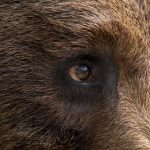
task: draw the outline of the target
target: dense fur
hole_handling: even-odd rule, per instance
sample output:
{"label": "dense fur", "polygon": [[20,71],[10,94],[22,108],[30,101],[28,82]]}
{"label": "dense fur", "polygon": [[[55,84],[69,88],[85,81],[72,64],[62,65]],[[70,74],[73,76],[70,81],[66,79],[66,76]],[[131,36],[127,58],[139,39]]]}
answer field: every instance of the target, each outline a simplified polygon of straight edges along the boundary
{"label": "dense fur", "polygon": [[[48,0],[1,0],[0,3],[0,149],[3,150],[40,150],[44,149],[55,150],[118,150],[146,150],[150,149],[150,0]],[[77,96],[75,94],[69,95],[69,85],[63,82],[65,77],[64,72],[65,68],[65,64],[69,65],[72,60],[77,59],[84,55],[100,57],[106,53],[111,55],[118,71],[117,88],[112,96],[108,94],[105,100],[90,104],[86,101],[78,103],[69,100]],[[80,100],[85,99],[86,93],[82,97],[78,96]],[[72,91],[76,91],[75,87]],[[95,101],[93,99],[88,101]]]}

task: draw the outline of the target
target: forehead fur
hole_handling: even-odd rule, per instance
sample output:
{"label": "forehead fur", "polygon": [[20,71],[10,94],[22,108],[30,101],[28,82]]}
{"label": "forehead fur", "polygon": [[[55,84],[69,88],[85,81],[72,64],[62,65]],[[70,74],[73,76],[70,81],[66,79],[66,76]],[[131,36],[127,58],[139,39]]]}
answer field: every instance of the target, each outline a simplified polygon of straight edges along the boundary
{"label": "forehead fur", "polygon": [[[102,0],[94,1],[82,1],[75,0],[77,1],[43,1],[33,2],[23,1],[21,4],[11,3],[12,4],[11,8],[14,13],[14,15],[11,14],[13,20],[10,23],[4,20],[4,24],[10,24],[11,26],[4,29],[12,27],[14,32],[16,31],[17,38],[22,39],[26,41],[32,40],[40,42],[47,49],[56,55],[57,55],[59,51],[59,56],[63,55],[64,51],[69,54],[75,51],[77,53],[82,50],[86,52],[87,49],[100,49],[100,47],[118,47],[118,50],[122,50],[121,54],[127,55],[131,56],[132,54],[137,55],[136,53],[144,53],[145,48],[148,44],[149,40],[149,36],[147,31],[149,30],[148,22],[143,16],[143,12],[136,1],[119,1],[115,0],[111,1]],[[8,2],[8,5],[4,5],[2,9],[2,14],[9,16],[9,12],[5,13],[5,9],[10,6]],[[138,51],[134,51],[137,46],[139,49]],[[20,18],[22,15],[22,20],[18,20],[17,18]],[[21,31],[23,27],[25,29]],[[45,39],[45,43],[43,42]],[[93,45],[93,47],[89,46]]]}

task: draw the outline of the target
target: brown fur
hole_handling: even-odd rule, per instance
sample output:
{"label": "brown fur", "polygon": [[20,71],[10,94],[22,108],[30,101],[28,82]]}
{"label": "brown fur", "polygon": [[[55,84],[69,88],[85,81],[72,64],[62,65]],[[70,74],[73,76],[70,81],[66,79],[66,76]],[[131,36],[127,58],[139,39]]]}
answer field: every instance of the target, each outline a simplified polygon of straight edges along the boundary
{"label": "brown fur", "polygon": [[[150,0],[49,0],[1,0],[0,3],[0,150],[40,150],[44,149],[53,150],[115,150],[150,150]],[[70,60],[77,58],[81,55],[95,55],[99,57],[106,52],[111,54],[115,63],[118,67],[118,74],[119,76],[117,90],[115,93],[115,98],[110,97],[106,98],[106,102],[97,102],[92,105],[86,103],[72,103],[67,100],[71,98],[67,94],[68,90],[67,85],[64,85],[61,75],[61,69],[64,70],[63,66],[64,62],[70,63]]]}

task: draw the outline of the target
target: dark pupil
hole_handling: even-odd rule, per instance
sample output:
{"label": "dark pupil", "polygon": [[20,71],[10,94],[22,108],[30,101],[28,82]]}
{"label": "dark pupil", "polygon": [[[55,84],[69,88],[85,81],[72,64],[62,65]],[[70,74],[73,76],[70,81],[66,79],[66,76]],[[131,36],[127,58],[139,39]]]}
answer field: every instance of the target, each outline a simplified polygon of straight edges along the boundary
{"label": "dark pupil", "polygon": [[77,77],[81,80],[87,80],[89,78],[90,74],[90,70],[88,66],[84,65],[81,65],[76,68],[76,73]]}

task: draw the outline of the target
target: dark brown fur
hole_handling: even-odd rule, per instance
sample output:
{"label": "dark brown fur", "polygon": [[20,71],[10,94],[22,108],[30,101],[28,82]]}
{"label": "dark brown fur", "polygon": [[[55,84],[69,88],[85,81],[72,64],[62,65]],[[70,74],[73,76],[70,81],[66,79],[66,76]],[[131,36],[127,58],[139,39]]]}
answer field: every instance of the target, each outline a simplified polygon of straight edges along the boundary
{"label": "dark brown fur", "polygon": [[[49,0],[1,0],[0,3],[0,150],[40,150],[44,149],[53,150],[115,150],[150,150],[150,0]],[[115,98],[110,97],[105,99],[105,103],[100,101],[90,105],[86,102],[82,103],[73,103],[69,101],[68,90],[67,85],[64,85],[61,71],[66,69],[63,66],[66,61],[68,65],[72,59],[80,57],[80,55],[93,55],[100,56],[104,53],[110,53],[117,67],[119,76],[117,90],[115,93]]]}

